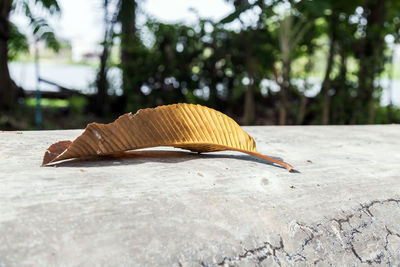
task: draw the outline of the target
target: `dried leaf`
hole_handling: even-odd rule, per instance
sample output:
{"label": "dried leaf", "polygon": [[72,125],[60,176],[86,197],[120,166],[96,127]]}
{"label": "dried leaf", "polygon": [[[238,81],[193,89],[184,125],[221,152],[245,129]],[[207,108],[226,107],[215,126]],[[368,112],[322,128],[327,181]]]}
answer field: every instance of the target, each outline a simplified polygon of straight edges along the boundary
{"label": "dried leaf", "polygon": [[66,159],[77,158],[99,155],[107,155],[122,151],[161,146],[168,146],[190,150],[196,152],[208,152],[230,150],[242,152],[280,165],[291,171],[293,167],[284,162],[257,153],[255,140],[245,132],[234,120],[220,112],[203,106],[190,104],[175,104],[153,108],[143,109],[134,114],[130,113],[120,116],[115,122],[108,124],[90,123],[83,133],[74,141],[60,141],[50,146],[44,156],[42,166]]}

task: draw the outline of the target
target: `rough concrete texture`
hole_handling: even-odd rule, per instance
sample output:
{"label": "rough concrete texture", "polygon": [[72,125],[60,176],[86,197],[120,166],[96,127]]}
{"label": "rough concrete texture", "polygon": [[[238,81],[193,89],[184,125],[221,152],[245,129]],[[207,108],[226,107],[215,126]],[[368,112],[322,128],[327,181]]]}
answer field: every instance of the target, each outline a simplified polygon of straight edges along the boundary
{"label": "rough concrete texture", "polygon": [[39,167],[46,148],[54,141],[76,138],[82,130],[11,133],[0,132],[0,266],[74,266],[78,265],[181,266],[279,266],[333,265],[337,266],[384,265],[399,266],[400,259],[400,125],[382,126],[274,127],[246,127],[246,131],[255,138],[259,152],[281,158],[292,164],[299,172],[290,174],[284,169],[246,155],[228,151],[198,155],[171,148],[156,148],[157,152],[133,153],[124,158],[111,157],[89,161],[75,161],[62,163],[55,167]]}

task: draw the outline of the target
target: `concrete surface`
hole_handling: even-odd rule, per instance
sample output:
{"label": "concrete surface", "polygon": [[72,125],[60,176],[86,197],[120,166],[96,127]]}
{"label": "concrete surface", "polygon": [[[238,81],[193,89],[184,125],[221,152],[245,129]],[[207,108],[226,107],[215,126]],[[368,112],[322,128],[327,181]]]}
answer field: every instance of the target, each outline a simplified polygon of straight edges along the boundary
{"label": "concrete surface", "polygon": [[283,169],[239,153],[227,152],[198,155],[171,148],[161,149],[157,152],[132,153],[126,158],[109,158],[60,164],[56,167],[39,167],[46,148],[54,141],[76,138],[82,130],[9,133],[0,131],[0,266],[145,266],[247,266],[330,265],[339,266],[381,265],[399,266],[400,259],[400,125],[380,126],[282,127],[249,127],[245,128],[256,140],[258,149],[261,153],[285,159],[300,172],[290,173]]}

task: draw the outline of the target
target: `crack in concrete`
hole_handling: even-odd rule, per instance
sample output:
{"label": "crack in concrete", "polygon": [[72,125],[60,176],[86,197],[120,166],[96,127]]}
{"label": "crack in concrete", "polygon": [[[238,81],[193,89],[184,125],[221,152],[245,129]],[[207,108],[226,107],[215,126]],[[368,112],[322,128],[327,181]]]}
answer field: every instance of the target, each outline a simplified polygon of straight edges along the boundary
{"label": "crack in concrete", "polygon": [[389,249],[388,250],[389,241],[388,237],[392,235],[394,236],[398,236],[396,237],[400,238],[400,234],[396,233],[395,233],[392,231],[385,225],[385,228],[387,232],[385,239],[385,243],[384,247],[385,249],[388,253],[388,259],[386,263],[389,266],[393,266],[391,260],[393,256]]}
{"label": "crack in concrete", "polygon": [[[264,242],[264,245],[262,246],[247,250],[246,250],[244,254],[240,255],[239,254],[236,258],[232,258],[224,257],[222,261],[218,263],[217,262],[217,266],[224,266],[230,262],[238,262],[254,255],[257,260],[258,263],[260,263],[266,259],[270,256],[273,256],[275,262],[280,266],[282,266],[280,261],[276,254],[277,251],[285,251],[282,237],[280,237],[280,239],[279,246],[275,246],[269,242]],[[257,256],[258,253],[263,253],[264,250],[269,250],[260,256]],[[212,265],[204,265],[203,263],[203,266],[214,266]]]}
{"label": "crack in concrete", "polygon": [[[374,215],[371,211],[370,208],[377,204],[382,204],[382,205],[386,203],[394,202],[399,205],[400,201],[400,200],[399,200],[391,198],[390,199],[382,200],[383,201],[377,200],[371,201],[371,202],[365,205],[361,204],[361,208],[357,211],[364,212],[369,216],[372,218],[369,223],[363,222],[359,227],[355,228],[352,229],[350,233],[350,237],[351,242],[348,242],[348,245],[350,245],[351,250],[355,257],[362,263],[366,263],[370,265],[374,263],[381,264],[383,259],[385,255],[383,251],[377,254],[374,258],[370,259],[363,259],[356,250],[353,243],[355,234],[362,234],[362,230],[361,232],[360,229],[364,229],[373,224],[375,216]],[[385,229],[390,236],[390,232],[391,233],[386,225],[385,224]],[[384,247],[386,252],[390,253],[387,248],[387,243]],[[388,235],[387,234],[385,238],[388,244],[388,238],[387,240]]]}
{"label": "crack in concrete", "polygon": [[[363,231],[373,225],[378,220],[370,209],[376,205],[383,205],[387,203],[396,203],[400,209],[400,199],[389,198],[384,200],[375,200],[365,204],[360,204],[361,207],[341,218],[333,218],[329,219],[323,223],[319,223],[315,225],[309,225],[299,222],[294,222],[308,237],[303,239],[298,249],[293,254],[285,249],[285,245],[282,236],[278,235],[280,239],[278,247],[267,241],[261,246],[250,249],[245,249],[245,253],[230,257],[224,256],[221,262],[209,264],[202,262],[202,266],[212,267],[215,266],[234,266],[245,260],[252,260],[255,265],[259,265],[265,260],[271,257],[276,264],[280,266],[289,264],[291,265],[299,261],[308,262],[314,264],[323,262],[327,264],[332,264],[332,262],[325,262],[326,257],[317,254],[319,253],[314,247],[314,252],[310,255],[305,252],[306,247],[318,241],[319,246],[322,238],[327,238],[331,245],[340,244],[344,242],[346,245],[341,253],[351,252],[351,255],[361,263],[370,265],[375,264],[382,264],[387,254],[387,259],[386,264],[392,266],[391,260],[393,256],[388,247],[389,241],[389,236],[393,235],[400,238],[400,234],[390,230],[388,226],[384,224],[385,237],[383,237],[385,241],[384,250],[377,253],[374,258],[364,259],[354,244],[356,235],[363,235]],[[329,225],[333,222],[337,223],[340,231],[336,234],[330,232]],[[352,219],[357,220],[361,220],[358,225],[352,226],[350,222]],[[371,219],[363,221],[363,214],[365,214]],[[350,230],[345,230],[344,226],[346,224],[350,225]],[[343,241],[338,234],[344,237],[348,241]],[[318,247],[320,250],[324,251],[324,248]],[[277,252],[281,252],[283,256],[277,254]],[[400,257],[398,261],[400,264]]]}

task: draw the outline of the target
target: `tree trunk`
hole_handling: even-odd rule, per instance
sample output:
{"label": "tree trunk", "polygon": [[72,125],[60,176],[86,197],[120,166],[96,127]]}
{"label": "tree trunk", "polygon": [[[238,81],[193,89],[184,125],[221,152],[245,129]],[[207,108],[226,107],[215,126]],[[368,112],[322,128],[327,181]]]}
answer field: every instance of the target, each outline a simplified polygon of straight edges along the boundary
{"label": "tree trunk", "polygon": [[249,84],[245,94],[245,98],[244,115],[243,120],[245,125],[251,125],[255,123],[255,110],[254,91],[254,82],[252,77],[250,80],[250,84]]}
{"label": "tree trunk", "polygon": [[305,95],[306,90],[308,90],[310,85],[308,79],[308,77],[312,69],[314,64],[313,63],[312,57],[313,51],[309,48],[307,55],[308,61],[304,69],[306,76],[304,80],[304,92],[301,93],[299,107],[297,111],[297,115],[296,124],[298,125],[302,125],[304,121],[305,116],[307,107],[307,98]]}
{"label": "tree trunk", "polygon": [[346,112],[347,114],[346,109],[349,105],[349,95],[348,91],[346,87],[347,63],[347,60],[344,49],[341,50],[343,50],[340,54],[341,59],[340,68],[340,73],[339,75],[341,83],[338,87],[337,98],[339,99],[340,103],[338,108],[337,109],[338,114],[337,117],[338,124],[343,124],[347,123]]}
{"label": "tree trunk", "polygon": [[330,29],[330,44],[325,75],[321,88],[321,92],[323,96],[322,119],[322,124],[325,125],[329,124],[330,112],[330,97],[329,92],[331,85],[331,81],[330,77],[333,67],[335,51],[336,40],[337,36],[336,32],[337,22],[337,15],[333,12],[331,16]]}
{"label": "tree trunk", "polygon": [[297,116],[296,123],[297,125],[301,125],[303,124],[306,110],[307,103],[307,99],[305,95],[303,94],[302,94],[300,99],[300,103]]}
{"label": "tree trunk", "polygon": [[8,66],[8,41],[10,37],[9,15],[11,8],[11,0],[2,0],[0,3],[0,110],[5,110],[11,108],[16,101],[17,95],[17,87],[10,77]]}
{"label": "tree trunk", "polygon": [[132,52],[131,45],[135,43],[136,35],[136,4],[135,0],[121,0],[121,4],[119,12],[119,19],[121,23],[121,29],[122,33],[121,40],[121,64],[129,64],[132,59]]}
{"label": "tree trunk", "polygon": [[112,43],[114,31],[114,25],[116,21],[116,18],[114,18],[117,14],[116,12],[110,22],[109,20],[109,0],[104,0],[103,9],[104,7],[104,31],[103,50],[100,56],[100,67],[98,72],[96,81],[97,89],[97,93],[94,100],[95,104],[93,108],[97,115],[104,115],[109,110],[108,93],[109,85],[107,77],[108,69],[108,62],[110,51],[110,46],[112,46]]}
{"label": "tree trunk", "polygon": [[142,108],[144,104],[144,96],[140,89],[141,85],[137,78],[138,74],[136,68],[138,63],[135,62],[138,48],[138,39],[136,35],[137,30],[136,27],[136,10],[137,4],[135,0],[121,0],[121,5],[120,5],[118,18],[121,23],[121,65],[123,77],[123,87],[124,93],[137,109]]}
{"label": "tree trunk", "polygon": [[107,97],[108,85],[107,74],[108,70],[107,63],[109,55],[109,49],[108,44],[106,44],[107,40],[103,41],[105,42],[103,46],[103,51],[100,57],[100,68],[98,73],[96,82],[97,88],[97,93],[95,97],[95,106],[94,108],[97,115],[104,115],[104,114],[107,109]]}
{"label": "tree trunk", "polygon": [[291,61],[289,60],[284,60],[283,62],[282,75],[282,80],[280,86],[280,101],[281,103],[279,117],[279,124],[282,125],[286,125],[287,123],[287,118],[288,98],[288,93],[290,89],[290,79],[291,65]]}
{"label": "tree trunk", "polygon": [[210,69],[211,78],[210,85],[210,93],[208,102],[210,107],[218,109],[218,98],[216,86],[217,86],[217,78],[218,80],[217,73],[217,69],[215,65],[215,60],[211,60]]}
{"label": "tree trunk", "polygon": [[389,103],[387,109],[387,119],[389,123],[396,123],[395,120],[395,118],[393,112],[393,83],[394,69],[395,63],[394,58],[395,52],[395,48],[393,47],[391,51],[390,60],[390,66],[388,70],[388,76],[389,84],[388,88],[389,98]]}
{"label": "tree trunk", "polygon": [[356,121],[360,123],[373,123],[374,121],[375,101],[373,96],[375,87],[374,82],[375,78],[383,69],[384,36],[383,27],[387,13],[385,6],[385,0],[376,0],[378,1],[371,2],[364,7],[364,17],[368,20],[365,32],[365,37],[361,42],[360,49],[358,57],[360,61],[360,69],[358,77],[359,79],[359,91],[356,108]]}
{"label": "tree trunk", "polygon": [[256,68],[255,64],[251,50],[250,43],[248,42],[250,38],[247,35],[245,39],[246,41],[246,61],[245,65],[247,74],[249,79],[249,82],[245,95],[244,112],[243,121],[245,125],[250,125],[255,123],[255,112],[256,114],[254,95],[254,83]]}
{"label": "tree trunk", "polygon": [[280,100],[279,111],[279,117],[278,121],[279,125],[285,125],[286,123],[286,111],[287,101],[286,88],[284,84],[283,78],[281,79],[280,79],[277,68],[273,65],[273,71],[276,84],[280,87],[279,96]]}

